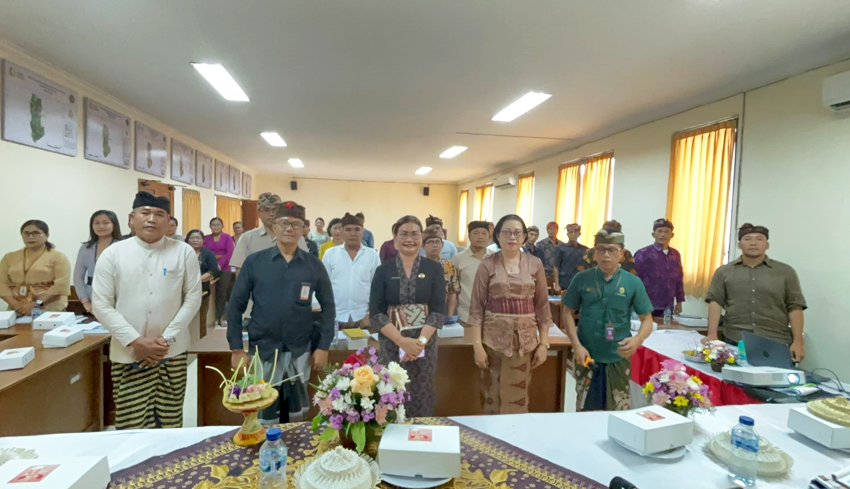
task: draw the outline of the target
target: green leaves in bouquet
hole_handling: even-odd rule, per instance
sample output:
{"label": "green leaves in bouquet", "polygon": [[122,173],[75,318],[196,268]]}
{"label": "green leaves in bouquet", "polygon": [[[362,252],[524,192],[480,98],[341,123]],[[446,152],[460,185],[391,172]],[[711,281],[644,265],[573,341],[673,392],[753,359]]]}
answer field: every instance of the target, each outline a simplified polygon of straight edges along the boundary
{"label": "green leaves in bouquet", "polygon": [[317,432],[320,425],[323,420],[323,416],[322,414],[318,414],[313,418],[312,423],[312,432]]}
{"label": "green leaves in bouquet", "polygon": [[320,441],[327,441],[331,439],[336,433],[336,431],[332,427],[328,426],[322,433],[320,436]]}
{"label": "green leaves in bouquet", "polygon": [[362,453],[365,448],[366,442],[366,428],[365,423],[361,421],[354,424],[351,427],[350,434],[351,432],[351,438],[356,444],[357,452]]}

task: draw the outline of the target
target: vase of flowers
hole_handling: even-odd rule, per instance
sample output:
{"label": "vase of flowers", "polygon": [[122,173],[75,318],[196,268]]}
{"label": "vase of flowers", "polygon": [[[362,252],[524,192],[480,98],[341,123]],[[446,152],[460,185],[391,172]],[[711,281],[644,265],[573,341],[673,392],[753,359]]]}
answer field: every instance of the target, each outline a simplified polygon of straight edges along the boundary
{"label": "vase of flowers", "polygon": [[737,349],[733,348],[724,342],[718,340],[714,340],[705,345],[702,351],[702,354],[705,361],[710,362],[712,370],[716,372],[722,372],[722,367],[728,365],[737,365],[738,354]]}
{"label": "vase of flowers", "polygon": [[403,423],[406,418],[404,402],[411,399],[406,389],[409,378],[407,372],[397,362],[391,362],[385,366],[377,363],[376,349],[372,347],[366,347],[349,356],[343,365],[329,371],[320,384],[315,386],[316,393],[312,402],[319,408],[319,412],[313,420],[312,426],[314,432],[325,426],[319,439],[328,440],[335,435],[339,436],[340,442],[345,448],[352,448],[362,453],[368,441],[374,438],[377,432],[391,423]]}
{"label": "vase of flowers", "polygon": [[689,375],[684,365],[674,360],[668,359],[662,363],[662,370],[651,377],[643,389],[648,401],[686,417],[701,411],[713,412],[713,407],[710,401],[710,390],[698,377]]}

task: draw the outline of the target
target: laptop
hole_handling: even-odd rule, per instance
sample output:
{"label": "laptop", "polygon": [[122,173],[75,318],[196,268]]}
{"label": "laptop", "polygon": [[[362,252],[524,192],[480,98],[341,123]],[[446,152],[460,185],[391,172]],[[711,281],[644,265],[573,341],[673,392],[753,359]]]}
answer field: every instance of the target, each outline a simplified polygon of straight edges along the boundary
{"label": "laptop", "polygon": [[[747,332],[742,332],[743,339],[746,351],[747,361],[750,365],[762,367],[772,367],[786,369],[802,370],[793,362],[788,344],[766,338]],[[805,370],[806,381],[818,384],[831,380],[825,377]]]}

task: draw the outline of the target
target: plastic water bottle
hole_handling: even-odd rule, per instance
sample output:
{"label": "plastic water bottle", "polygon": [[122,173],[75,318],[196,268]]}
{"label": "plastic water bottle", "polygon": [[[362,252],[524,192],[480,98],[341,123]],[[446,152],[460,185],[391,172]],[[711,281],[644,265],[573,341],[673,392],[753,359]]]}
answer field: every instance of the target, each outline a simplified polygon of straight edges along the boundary
{"label": "plastic water bottle", "polygon": [[281,439],[281,430],[275,427],[268,430],[266,434],[266,439],[259,452],[260,481],[258,489],[284,489],[287,487],[286,482],[286,469],[288,453],[288,449]]}
{"label": "plastic water bottle", "polygon": [[667,326],[671,325],[672,323],[672,312],[670,308],[669,307],[664,310],[663,320],[663,324]]}
{"label": "plastic water bottle", "polygon": [[34,323],[37,318],[42,314],[41,305],[42,305],[42,301],[41,300],[37,300],[31,312],[31,318],[33,322]]}
{"label": "plastic water bottle", "polygon": [[735,485],[742,487],[755,486],[758,470],[758,460],[759,438],[754,429],[754,420],[746,416],[741,416],[738,424],[731,431],[731,449],[732,457],[729,463],[729,477]]}
{"label": "plastic water bottle", "polygon": [[738,363],[743,366],[748,365],[746,352],[744,340],[740,340],[737,345],[738,353]]}
{"label": "plastic water bottle", "polygon": [[339,330],[339,323],[336,319],[334,322],[334,330],[333,337],[331,345],[333,346],[337,344],[339,340],[338,336]]}

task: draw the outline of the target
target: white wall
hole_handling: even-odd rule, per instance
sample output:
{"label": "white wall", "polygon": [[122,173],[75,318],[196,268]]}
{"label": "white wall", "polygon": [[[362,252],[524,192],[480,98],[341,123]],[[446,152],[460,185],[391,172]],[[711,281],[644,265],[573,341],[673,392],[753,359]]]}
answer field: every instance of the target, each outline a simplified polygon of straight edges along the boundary
{"label": "white wall", "polygon": [[[99,209],[108,209],[117,213],[124,233],[128,232],[126,224],[139,179],[159,180],[176,185],[186,185],[167,178],[161,179],[129,169],[123,169],[84,159],[84,117],[81,109],[78,118],[78,148],[76,158],[0,140],[0,179],[3,189],[3,202],[0,217],[0,254],[15,250],[23,246],[19,230],[21,224],[30,219],[40,219],[48,224],[51,232],[50,239],[58,249],[67,255],[73,266],[81,242],[89,238],[88,224],[91,213]],[[128,116],[134,121],[138,120],[209,155],[238,167],[243,171],[253,175],[252,171],[225,155],[140,112],[100,90],[31,57],[11,46],[0,43],[0,57],[11,61],[78,92],[80,109],[83,97],[90,97]],[[201,222],[206,223],[215,215],[214,190],[188,186],[200,192],[202,208]],[[182,195],[179,187],[175,192],[174,216],[182,222]]]}
{"label": "white wall", "polygon": [[[512,169],[509,173],[535,171],[535,186],[533,223],[541,227],[553,219],[558,166],[566,162],[605,151],[613,151],[615,158],[612,216],[623,224],[627,247],[634,251],[653,242],[650,234],[652,221],[665,215],[672,133],[686,128],[740,115],[740,183],[737,195],[739,205],[732,224],[750,221],[771,228],[770,256],[793,266],[798,272],[809,307],[806,312],[807,368],[824,367],[836,371],[843,380],[850,381],[850,363],[845,359],[850,347],[850,336],[845,325],[850,308],[845,292],[850,289],[850,277],[845,273],[850,265],[850,256],[843,250],[850,237],[848,214],[847,183],[850,179],[850,117],[833,116],[821,103],[821,87],[824,77],[850,69],[850,62],[843,62],[792,77],[786,80],[657,121]],[[495,190],[494,219],[513,211],[517,192],[515,188]],[[685,313],[705,314],[706,308],[701,300],[688,297]],[[459,184],[459,191],[491,181],[496,174]]]}
{"label": "white wall", "polygon": [[458,226],[457,185],[430,185],[430,196],[423,196],[423,184],[329,180],[297,178],[298,191],[290,191],[290,177],[263,174],[256,178],[255,186],[258,193],[273,192],[279,195],[285,200],[293,200],[306,207],[308,217],[311,221],[322,216],[328,224],[333,217],[341,217],[347,212],[354,213],[362,211],[366,217],[366,226],[375,236],[376,248],[391,237],[391,226],[401,217],[408,214],[415,215],[424,223],[429,214],[442,218],[450,240],[456,243]]}

